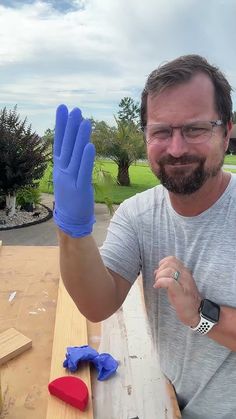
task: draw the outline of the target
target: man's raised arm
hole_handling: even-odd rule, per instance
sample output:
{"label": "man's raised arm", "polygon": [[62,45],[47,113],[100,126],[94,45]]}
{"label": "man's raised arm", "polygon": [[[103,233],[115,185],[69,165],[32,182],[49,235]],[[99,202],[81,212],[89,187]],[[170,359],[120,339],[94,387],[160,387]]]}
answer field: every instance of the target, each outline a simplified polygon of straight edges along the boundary
{"label": "man's raised arm", "polygon": [[57,108],[54,145],[54,164],[53,173],[55,204],[54,213],[54,220],[59,229],[60,261],[61,275],[67,290],[82,313],[91,321],[99,321],[113,314],[123,302],[130,288],[130,284],[117,274],[110,271],[106,268],[102,260],[97,246],[91,234],[95,220],[94,211],[94,198],[92,182],[92,175],[95,156],[95,146],[90,142],[91,132],[91,121],[83,119],[80,109],[74,108],[69,114],[66,105],[61,105]]}

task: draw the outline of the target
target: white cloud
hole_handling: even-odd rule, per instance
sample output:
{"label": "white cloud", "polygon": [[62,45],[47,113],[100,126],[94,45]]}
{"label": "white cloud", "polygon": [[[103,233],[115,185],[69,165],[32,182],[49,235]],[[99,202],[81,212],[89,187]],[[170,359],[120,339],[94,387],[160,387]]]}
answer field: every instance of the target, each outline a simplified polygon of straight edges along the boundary
{"label": "white cloud", "polygon": [[136,0],[83,0],[70,2],[74,8],[66,12],[62,12],[63,4],[69,6],[69,2],[60,2],[61,9],[54,9],[55,2],[37,1],[31,3],[23,2],[16,2],[14,7],[0,6],[0,83],[1,97],[0,106],[18,104],[18,110],[23,115],[27,114],[35,129],[41,133],[48,127],[53,126],[55,108],[61,101],[71,106],[80,105],[87,116],[93,115],[96,119],[105,119],[111,123],[121,97],[128,95],[138,99],[146,78],[150,71],[162,62],[186,53],[198,53],[203,55],[222,69],[228,77],[232,85],[236,88],[236,56],[232,50],[236,31],[234,21],[236,13],[236,5],[234,0],[225,2],[211,0],[207,2],[192,0],[149,0],[145,2]]}

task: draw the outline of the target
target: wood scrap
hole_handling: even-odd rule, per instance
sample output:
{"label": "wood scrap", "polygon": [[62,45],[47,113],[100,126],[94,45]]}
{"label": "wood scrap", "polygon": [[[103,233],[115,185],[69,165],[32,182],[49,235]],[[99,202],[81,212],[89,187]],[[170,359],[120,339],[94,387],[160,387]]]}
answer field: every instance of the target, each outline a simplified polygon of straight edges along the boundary
{"label": "wood scrap", "polygon": [[32,340],[27,337],[15,329],[11,328],[7,330],[0,334],[0,365],[10,360],[28,349],[32,347]]}

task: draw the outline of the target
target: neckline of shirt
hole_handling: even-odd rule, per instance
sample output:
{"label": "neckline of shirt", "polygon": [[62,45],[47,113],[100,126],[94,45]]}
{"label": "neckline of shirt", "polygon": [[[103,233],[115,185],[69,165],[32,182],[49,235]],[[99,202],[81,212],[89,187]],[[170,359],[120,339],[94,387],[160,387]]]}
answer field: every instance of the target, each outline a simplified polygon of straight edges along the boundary
{"label": "neckline of shirt", "polygon": [[186,222],[190,221],[193,222],[198,222],[198,221],[203,219],[206,217],[208,217],[209,213],[214,211],[219,207],[229,194],[234,184],[236,185],[236,175],[231,174],[231,177],[229,182],[224,192],[223,193],[212,206],[207,209],[199,214],[195,216],[185,216],[178,213],[173,207],[171,203],[168,191],[165,187],[163,187],[164,191],[164,197],[167,203],[167,207],[168,209],[175,217],[180,219]]}

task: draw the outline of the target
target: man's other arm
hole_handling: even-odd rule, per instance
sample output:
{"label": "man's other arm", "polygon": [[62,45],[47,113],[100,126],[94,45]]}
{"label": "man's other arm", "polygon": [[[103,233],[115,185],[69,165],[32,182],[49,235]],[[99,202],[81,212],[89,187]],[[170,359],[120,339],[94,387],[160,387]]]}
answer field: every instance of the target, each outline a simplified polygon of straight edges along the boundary
{"label": "man's other arm", "polygon": [[212,328],[207,335],[212,339],[224,346],[236,352],[236,326],[235,328],[236,322],[236,308],[233,308],[225,306],[221,306],[219,323]]}

